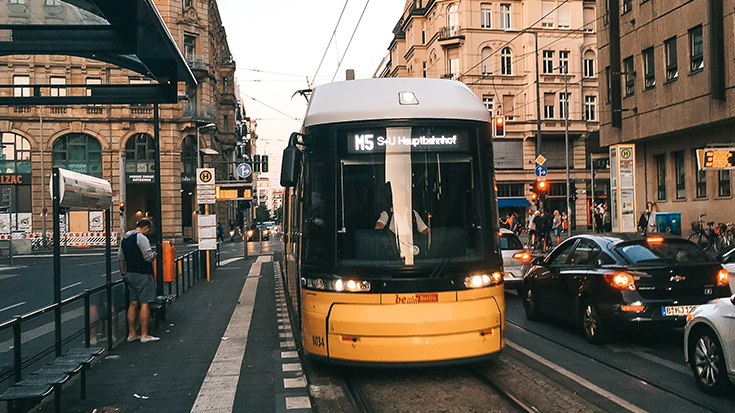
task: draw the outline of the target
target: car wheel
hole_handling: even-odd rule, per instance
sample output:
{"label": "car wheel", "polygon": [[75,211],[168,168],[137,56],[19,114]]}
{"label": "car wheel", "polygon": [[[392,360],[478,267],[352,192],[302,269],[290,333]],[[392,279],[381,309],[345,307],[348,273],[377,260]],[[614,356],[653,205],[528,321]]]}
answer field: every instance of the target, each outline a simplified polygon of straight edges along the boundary
{"label": "car wheel", "polygon": [[603,327],[597,308],[592,299],[586,299],[582,308],[582,325],[586,340],[593,344],[604,344],[608,339],[608,333]]}
{"label": "car wheel", "polygon": [[541,315],[538,308],[537,303],[535,292],[532,286],[530,285],[523,290],[521,296],[523,299],[523,303],[527,319],[532,321],[541,320]]}
{"label": "car wheel", "polygon": [[706,393],[716,395],[720,395],[726,393],[730,385],[728,378],[722,347],[713,331],[707,329],[701,329],[695,332],[691,340],[689,359],[691,369],[698,386]]}

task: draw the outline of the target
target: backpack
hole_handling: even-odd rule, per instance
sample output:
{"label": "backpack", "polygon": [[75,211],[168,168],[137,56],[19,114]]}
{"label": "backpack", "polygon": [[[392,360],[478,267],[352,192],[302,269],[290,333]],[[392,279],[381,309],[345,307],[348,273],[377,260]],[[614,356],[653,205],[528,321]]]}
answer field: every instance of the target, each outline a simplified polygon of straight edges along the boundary
{"label": "backpack", "polygon": [[644,230],[647,228],[648,222],[648,217],[646,216],[648,211],[644,211],[641,215],[638,222],[638,228],[642,230]]}

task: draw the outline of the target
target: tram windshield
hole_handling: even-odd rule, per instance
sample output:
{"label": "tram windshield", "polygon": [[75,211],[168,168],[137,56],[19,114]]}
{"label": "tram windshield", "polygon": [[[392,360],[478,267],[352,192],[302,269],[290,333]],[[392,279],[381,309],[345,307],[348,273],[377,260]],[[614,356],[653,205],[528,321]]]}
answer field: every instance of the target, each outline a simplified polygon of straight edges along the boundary
{"label": "tram windshield", "polygon": [[343,265],[403,265],[407,266],[436,263],[448,260],[457,261],[477,260],[481,257],[480,186],[474,179],[475,157],[472,152],[475,131],[467,129],[415,127],[349,131],[342,135],[348,144],[339,165],[339,190],[337,194],[337,259]]}

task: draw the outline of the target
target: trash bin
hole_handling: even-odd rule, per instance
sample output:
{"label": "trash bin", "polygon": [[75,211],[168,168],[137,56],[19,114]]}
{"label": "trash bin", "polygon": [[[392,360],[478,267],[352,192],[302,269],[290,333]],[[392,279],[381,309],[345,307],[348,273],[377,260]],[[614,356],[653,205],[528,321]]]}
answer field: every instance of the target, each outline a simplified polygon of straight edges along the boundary
{"label": "trash bin", "polygon": [[[175,247],[168,241],[163,241],[162,245],[163,267],[163,282],[175,282],[175,272],[176,268],[175,264]],[[154,272],[154,280],[157,280],[157,270],[156,258],[153,262]]]}
{"label": "trash bin", "polygon": [[662,233],[668,233],[676,235],[681,235],[681,212],[656,212],[656,222],[657,230]]}

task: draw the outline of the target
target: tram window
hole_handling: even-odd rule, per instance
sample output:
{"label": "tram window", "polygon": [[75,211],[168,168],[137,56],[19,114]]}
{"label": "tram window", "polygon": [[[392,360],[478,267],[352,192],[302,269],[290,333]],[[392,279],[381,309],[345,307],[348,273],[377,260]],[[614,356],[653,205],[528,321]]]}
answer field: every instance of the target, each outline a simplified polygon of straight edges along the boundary
{"label": "tram window", "polygon": [[327,176],[325,163],[317,161],[311,160],[311,167],[309,168],[304,180],[304,196],[305,206],[303,211],[304,215],[304,225],[303,256],[304,260],[312,262],[323,262],[325,259],[325,251],[327,215],[327,207],[325,197],[327,186],[326,180]]}

